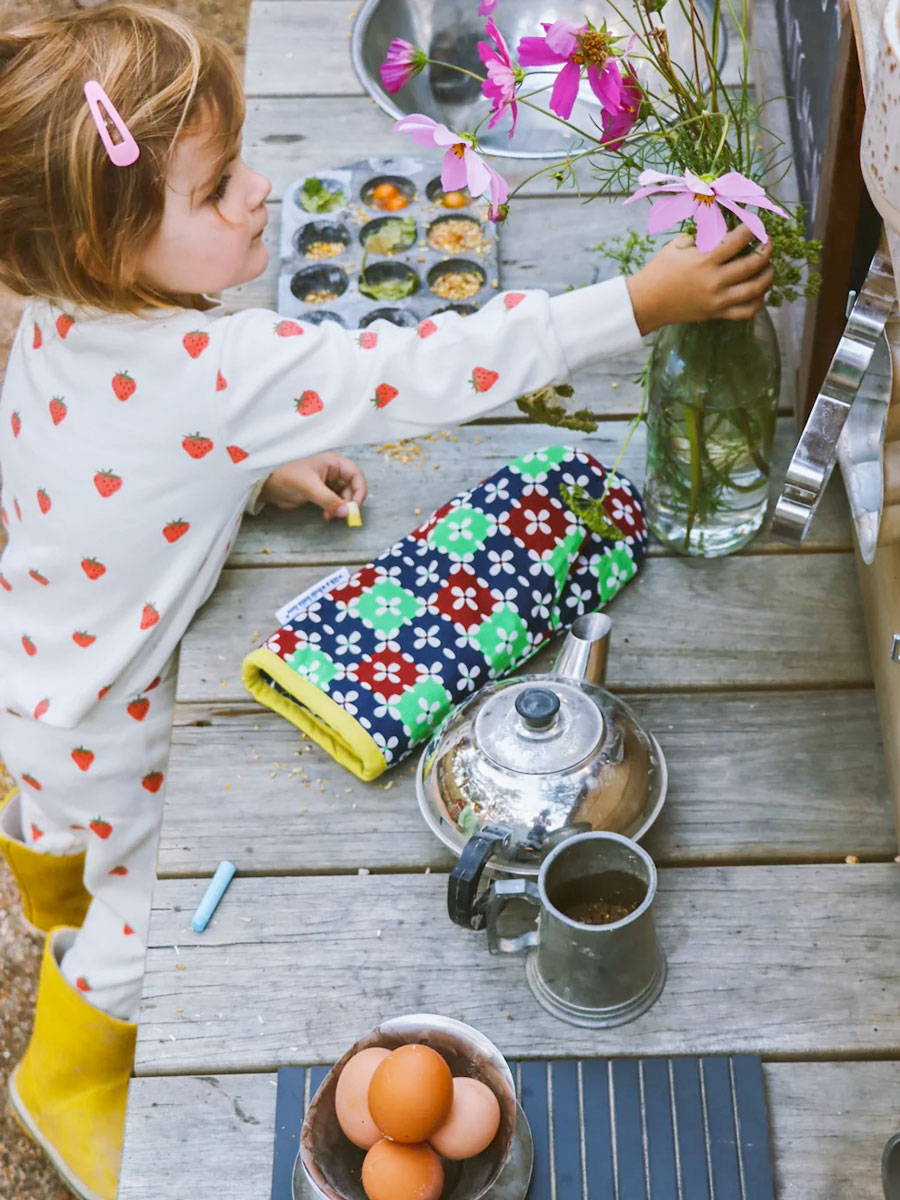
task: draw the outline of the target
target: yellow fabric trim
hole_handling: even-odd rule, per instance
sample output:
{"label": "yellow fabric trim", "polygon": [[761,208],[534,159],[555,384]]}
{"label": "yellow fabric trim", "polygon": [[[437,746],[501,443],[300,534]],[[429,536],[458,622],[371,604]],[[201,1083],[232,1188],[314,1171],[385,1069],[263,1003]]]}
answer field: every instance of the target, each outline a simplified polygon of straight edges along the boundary
{"label": "yellow fabric trim", "polygon": [[[273,651],[261,646],[243,659],[242,680],[247,689],[259,703],[284,717],[323,748],[336,761],[364,781],[371,781],[388,769],[383,753],[367,731],[348,713],[312,682],[295,672]],[[262,676],[263,672],[291,694],[285,695],[269,686]]]}

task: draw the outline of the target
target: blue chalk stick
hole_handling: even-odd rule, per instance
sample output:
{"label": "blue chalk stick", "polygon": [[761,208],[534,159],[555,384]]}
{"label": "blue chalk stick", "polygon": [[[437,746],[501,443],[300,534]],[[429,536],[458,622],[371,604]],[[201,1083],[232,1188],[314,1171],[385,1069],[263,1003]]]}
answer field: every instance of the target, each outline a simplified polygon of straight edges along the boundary
{"label": "blue chalk stick", "polygon": [[206,927],[236,871],[235,865],[228,861],[222,861],[218,866],[191,921],[191,928],[196,933],[201,933]]}

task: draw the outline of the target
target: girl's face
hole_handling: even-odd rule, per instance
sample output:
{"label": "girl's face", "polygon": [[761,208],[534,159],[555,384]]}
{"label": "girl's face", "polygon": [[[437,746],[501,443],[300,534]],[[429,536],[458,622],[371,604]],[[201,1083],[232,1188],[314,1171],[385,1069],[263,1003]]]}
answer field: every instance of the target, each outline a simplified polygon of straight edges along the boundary
{"label": "girl's face", "polygon": [[265,204],[272,184],[236,157],[219,177],[215,175],[217,152],[207,130],[181,136],[176,144],[166,182],[163,219],[151,243],[145,248],[138,262],[138,277],[161,291],[176,295],[211,294],[255,278],[266,269],[269,254],[261,239],[268,219]]}

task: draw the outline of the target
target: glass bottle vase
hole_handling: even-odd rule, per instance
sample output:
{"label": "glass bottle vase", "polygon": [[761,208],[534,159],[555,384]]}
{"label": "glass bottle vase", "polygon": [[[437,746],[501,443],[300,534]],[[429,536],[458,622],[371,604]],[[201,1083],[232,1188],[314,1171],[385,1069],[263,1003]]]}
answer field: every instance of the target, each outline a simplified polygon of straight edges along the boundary
{"label": "glass bottle vase", "polygon": [[650,356],[647,389],[647,466],[644,495],[648,525],[657,539],[680,554],[709,557],[731,554],[747,544],[761,528],[766,515],[772,450],[780,385],[780,358],[776,333],[767,309],[746,321],[712,320],[707,322],[665,326],[659,331]]}

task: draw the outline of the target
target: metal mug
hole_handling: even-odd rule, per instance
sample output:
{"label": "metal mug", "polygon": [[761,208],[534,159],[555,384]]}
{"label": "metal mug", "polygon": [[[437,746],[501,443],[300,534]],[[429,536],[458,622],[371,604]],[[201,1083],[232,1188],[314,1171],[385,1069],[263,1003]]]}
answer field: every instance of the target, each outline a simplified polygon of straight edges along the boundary
{"label": "metal mug", "polygon": [[[555,1016],[571,1024],[589,1028],[610,1028],[636,1019],[657,1000],[665,984],[666,960],[656,934],[652,908],[657,889],[657,872],[650,855],[631,839],[612,832],[592,832],[575,835],[556,846],[543,862],[537,881],[518,878],[493,882],[484,916],[491,953],[530,953],[526,965],[526,980],[540,1004]],[[562,909],[581,884],[588,884],[610,871],[629,877],[645,893],[635,909],[620,919],[606,924],[591,924],[573,918]],[[525,900],[538,909],[537,928],[514,937],[504,937],[500,931],[501,915],[514,900]]]}

